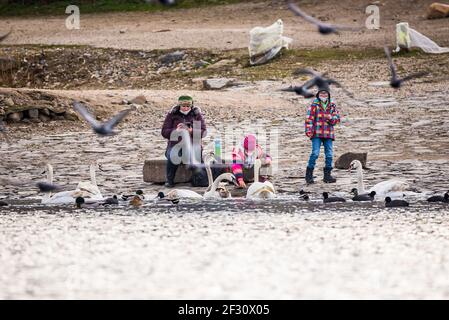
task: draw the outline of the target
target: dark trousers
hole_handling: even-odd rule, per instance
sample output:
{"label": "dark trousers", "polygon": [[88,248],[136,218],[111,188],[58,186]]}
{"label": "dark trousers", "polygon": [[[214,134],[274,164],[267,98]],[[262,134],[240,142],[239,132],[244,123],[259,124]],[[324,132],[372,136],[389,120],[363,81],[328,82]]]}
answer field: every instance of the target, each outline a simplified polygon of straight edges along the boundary
{"label": "dark trousers", "polygon": [[[165,154],[166,159],[167,157],[166,170],[166,181],[170,183],[170,184],[174,184],[174,182],[177,170],[180,164],[174,164],[171,160],[170,155],[172,148],[173,147],[167,147]],[[189,169],[195,172],[198,168],[191,164],[190,163],[189,168]],[[178,156],[182,158],[182,149],[179,149]],[[202,156],[200,156],[200,163],[202,163]]]}
{"label": "dark trousers", "polygon": [[[174,184],[174,183],[176,172],[179,166],[179,164],[175,164],[171,161],[170,157],[170,153],[172,148],[169,147],[166,149],[165,156],[167,158],[166,169],[166,181],[170,183],[170,184]],[[180,158],[182,156],[182,152],[180,149],[179,154]]]}

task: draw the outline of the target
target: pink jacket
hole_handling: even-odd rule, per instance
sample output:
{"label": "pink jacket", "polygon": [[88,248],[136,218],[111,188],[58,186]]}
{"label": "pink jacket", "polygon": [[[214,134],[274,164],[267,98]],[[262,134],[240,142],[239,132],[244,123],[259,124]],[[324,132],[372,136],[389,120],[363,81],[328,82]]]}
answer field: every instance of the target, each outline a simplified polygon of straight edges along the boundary
{"label": "pink jacket", "polygon": [[[236,178],[239,183],[243,180],[243,165],[251,166],[255,163],[248,163],[249,155],[245,153],[242,147],[234,147],[232,153],[233,164],[232,167],[232,171]],[[271,163],[272,159],[268,154],[264,153],[263,149],[258,145],[256,145],[256,159],[264,160],[266,164]]]}

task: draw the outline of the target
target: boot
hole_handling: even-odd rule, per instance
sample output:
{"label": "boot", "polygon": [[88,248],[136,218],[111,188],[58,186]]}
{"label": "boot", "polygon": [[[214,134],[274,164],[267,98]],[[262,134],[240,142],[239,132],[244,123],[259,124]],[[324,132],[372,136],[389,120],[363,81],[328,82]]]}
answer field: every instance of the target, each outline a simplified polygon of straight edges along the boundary
{"label": "boot", "polygon": [[169,161],[167,161],[166,166],[166,180],[165,187],[169,188],[173,188],[175,185],[175,180],[176,172],[178,168],[178,165],[175,165],[173,164]]}
{"label": "boot", "polygon": [[305,179],[307,184],[313,184],[314,182],[313,178],[313,174],[314,168],[307,167],[306,172],[306,174]]}
{"label": "boot", "polygon": [[332,168],[324,168],[324,176],[323,181],[326,183],[335,183],[336,181],[336,179],[331,176],[331,174]]}
{"label": "boot", "polygon": [[168,182],[165,182],[164,186],[167,188],[173,188],[175,186],[174,182],[170,181],[166,181]]}

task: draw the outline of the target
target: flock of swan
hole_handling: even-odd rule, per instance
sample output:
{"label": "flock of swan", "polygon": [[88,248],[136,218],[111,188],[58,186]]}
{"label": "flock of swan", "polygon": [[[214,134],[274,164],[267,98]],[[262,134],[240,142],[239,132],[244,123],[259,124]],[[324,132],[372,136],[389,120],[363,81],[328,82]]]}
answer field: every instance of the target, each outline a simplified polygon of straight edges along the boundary
{"label": "flock of swan", "polygon": [[[227,186],[228,182],[237,185],[235,176],[231,173],[222,173],[214,181],[210,165],[216,160],[210,153],[203,158],[208,178],[209,185],[203,195],[188,189],[173,189],[166,193],[160,192],[156,195],[145,195],[140,189],[134,194],[128,195],[114,196],[110,198],[104,198],[97,184],[96,177],[97,162],[92,162],[90,166],[90,181],[80,181],[74,190],[64,191],[55,193],[47,192],[40,202],[45,205],[63,205],[74,204],[79,208],[90,208],[108,205],[116,205],[122,203],[135,207],[143,206],[146,202],[168,201],[176,204],[182,199],[194,199],[198,200],[213,199],[232,199],[231,193]],[[409,187],[408,183],[397,179],[393,179],[380,182],[366,190],[363,180],[362,163],[355,159],[350,166],[350,170],[356,170],[357,176],[357,187],[351,190],[354,196],[351,200],[355,202],[364,201],[372,201],[385,199],[385,207],[402,207],[410,205],[407,201],[393,198],[401,198]],[[247,190],[245,199],[275,199],[277,195],[274,185],[270,181],[259,182],[259,172],[262,162],[256,158],[254,165],[254,181]],[[345,198],[330,196],[327,192],[323,192],[323,203],[346,202]],[[430,202],[442,202],[449,203],[449,192],[442,196],[433,196],[426,200]],[[48,185],[53,185],[53,167],[48,163],[46,168],[47,180]],[[308,192],[300,190],[300,198],[304,200],[310,200]]]}
{"label": "flock of swan", "polygon": [[[237,186],[236,177],[231,173],[224,173],[220,175],[214,180],[211,169],[211,164],[214,160],[213,156],[207,154],[204,159],[209,185],[204,194],[202,195],[192,190],[186,189],[174,189],[166,193],[160,192],[155,196],[144,195],[142,191],[138,190],[135,195],[121,195],[120,200],[125,201],[133,206],[142,206],[147,199],[157,200],[166,200],[176,204],[181,199],[228,199],[232,198],[231,193],[226,185],[230,182]],[[80,181],[74,190],[61,191],[56,193],[46,192],[41,201],[42,204],[49,205],[54,205],[75,204],[79,207],[88,206],[92,207],[102,205],[119,204],[119,197],[115,196],[111,198],[104,198],[97,184],[96,176],[97,162],[93,162],[90,166],[90,181]],[[261,165],[261,161],[257,159],[254,165],[254,173],[255,181],[247,190],[246,198],[251,199],[268,199],[276,197],[276,192],[272,183],[268,181],[262,182],[258,182],[259,178],[259,172]],[[54,177],[53,165],[47,164],[46,169],[47,178],[46,185],[53,185]]]}
{"label": "flock of swan", "polygon": [[[85,199],[89,199],[91,201],[103,201],[104,199],[99,188],[98,187],[96,179],[96,172],[97,162],[90,164],[90,181],[80,181],[77,186],[75,190],[67,191],[62,191],[51,195],[51,192],[46,193],[42,200],[42,204],[69,204],[74,203],[76,198],[81,197]],[[46,169],[47,177],[47,181],[49,184],[53,184],[53,167],[51,164],[47,164]]]}

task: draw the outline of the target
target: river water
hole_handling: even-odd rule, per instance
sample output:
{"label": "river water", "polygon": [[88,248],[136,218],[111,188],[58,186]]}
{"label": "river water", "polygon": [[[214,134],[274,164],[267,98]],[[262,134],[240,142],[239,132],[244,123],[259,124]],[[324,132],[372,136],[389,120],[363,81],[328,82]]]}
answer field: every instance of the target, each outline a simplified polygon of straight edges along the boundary
{"label": "river water", "polygon": [[352,203],[324,205],[318,199],[305,203],[286,196],[268,203],[240,200],[191,202],[185,201],[177,205],[156,203],[150,203],[139,209],[124,207],[79,210],[65,207],[44,207],[40,205],[19,203],[0,210],[0,289],[0,299],[54,298],[59,299],[117,299],[280,299],[325,298],[449,298],[449,204],[428,204],[419,200],[408,209],[396,208],[385,209],[382,203]]}

